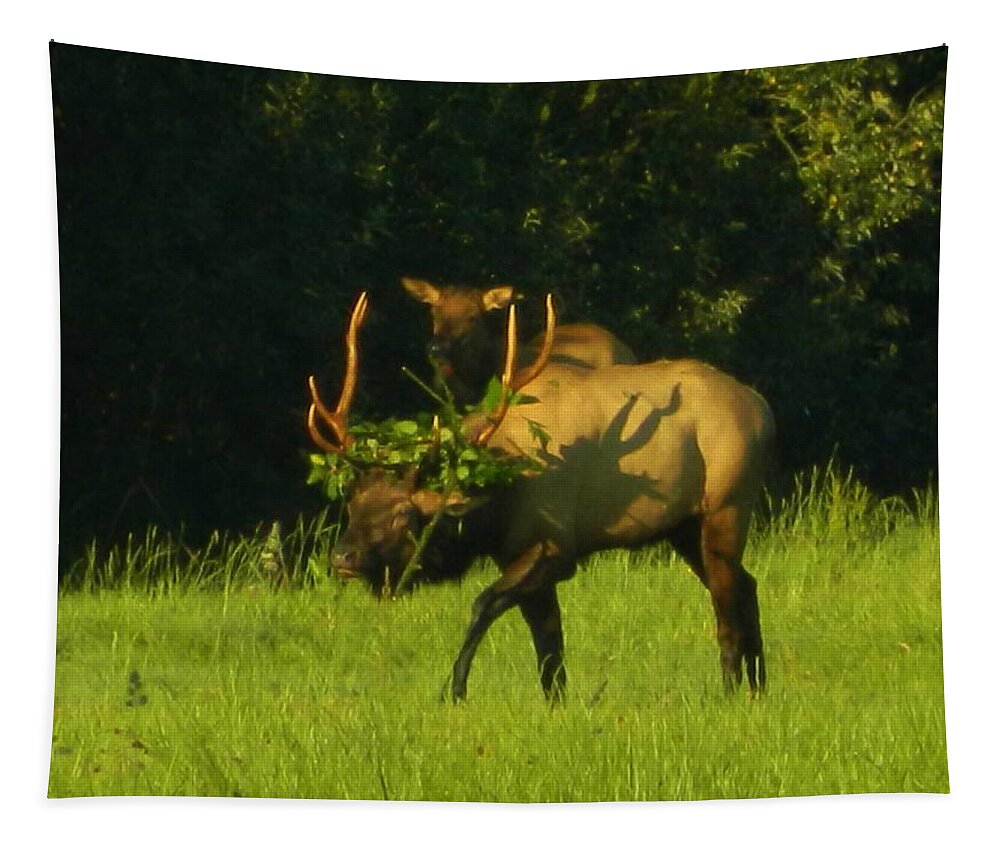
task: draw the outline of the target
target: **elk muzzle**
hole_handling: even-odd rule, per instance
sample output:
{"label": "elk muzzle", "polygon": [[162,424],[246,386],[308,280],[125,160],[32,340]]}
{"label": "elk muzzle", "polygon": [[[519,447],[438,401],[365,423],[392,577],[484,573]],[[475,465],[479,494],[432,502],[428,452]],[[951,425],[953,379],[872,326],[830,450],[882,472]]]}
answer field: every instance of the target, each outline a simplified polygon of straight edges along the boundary
{"label": "elk muzzle", "polygon": [[361,576],[360,565],[360,554],[357,548],[350,545],[336,544],[331,551],[330,560],[331,566],[342,579],[353,579]]}

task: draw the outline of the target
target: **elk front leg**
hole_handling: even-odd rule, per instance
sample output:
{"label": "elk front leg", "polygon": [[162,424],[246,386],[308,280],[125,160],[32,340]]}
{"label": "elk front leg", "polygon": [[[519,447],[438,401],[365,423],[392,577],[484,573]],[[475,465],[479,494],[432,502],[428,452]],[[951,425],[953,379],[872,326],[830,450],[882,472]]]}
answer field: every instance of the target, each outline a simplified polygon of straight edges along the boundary
{"label": "elk front leg", "polygon": [[485,633],[496,619],[514,605],[518,605],[539,588],[544,580],[544,564],[542,557],[546,545],[539,542],[515,560],[504,567],[502,576],[478,596],[473,606],[472,618],[461,649],[453,667],[452,686],[452,696],[457,702],[466,696],[467,680],[472,660]]}
{"label": "elk front leg", "polygon": [[499,581],[486,589],[474,602],[472,620],[467,630],[462,647],[453,667],[452,682],[452,697],[456,701],[466,698],[467,680],[472,660],[485,633],[495,620],[517,602],[515,595],[509,591],[497,588]]}
{"label": "elk front leg", "polygon": [[520,610],[531,631],[538,661],[538,666],[542,687],[546,697],[551,701],[560,701],[565,694],[566,676],[563,660],[563,652],[564,644],[560,611],[554,585],[545,585],[522,599],[519,604]]}

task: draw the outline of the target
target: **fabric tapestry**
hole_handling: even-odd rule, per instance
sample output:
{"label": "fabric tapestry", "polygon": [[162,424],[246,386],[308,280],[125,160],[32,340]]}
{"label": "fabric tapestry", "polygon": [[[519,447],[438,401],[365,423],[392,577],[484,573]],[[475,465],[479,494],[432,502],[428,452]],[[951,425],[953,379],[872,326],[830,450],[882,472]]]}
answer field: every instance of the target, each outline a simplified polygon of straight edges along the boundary
{"label": "fabric tapestry", "polygon": [[51,796],[197,796],[535,803],[720,799],[886,792],[947,792],[937,481],[938,259],[946,47],[816,64],[677,76],[542,83],[413,82],[273,70],[51,44],[59,236],[62,351],[60,529]]}

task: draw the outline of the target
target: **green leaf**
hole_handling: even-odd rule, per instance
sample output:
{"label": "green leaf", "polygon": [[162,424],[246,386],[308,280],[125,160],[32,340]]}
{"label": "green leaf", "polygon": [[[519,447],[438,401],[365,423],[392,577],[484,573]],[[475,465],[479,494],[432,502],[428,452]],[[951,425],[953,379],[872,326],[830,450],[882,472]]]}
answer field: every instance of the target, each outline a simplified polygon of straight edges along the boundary
{"label": "green leaf", "polygon": [[484,398],[478,407],[483,411],[488,413],[496,410],[499,406],[502,398],[503,388],[500,379],[494,376],[490,380]]}
{"label": "green leaf", "polygon": [[336,501],[342,497],[342,492],[339,479],[335,476],[330,476],[325,483],[324,487],[324,491],[327,498],[332,501]]}
{"label": "green leaf", "polygon": [[546,451],[551,438],[539,422],[530,419],[527,420],[530,433],[533,439],[538,440],[543,451]]}

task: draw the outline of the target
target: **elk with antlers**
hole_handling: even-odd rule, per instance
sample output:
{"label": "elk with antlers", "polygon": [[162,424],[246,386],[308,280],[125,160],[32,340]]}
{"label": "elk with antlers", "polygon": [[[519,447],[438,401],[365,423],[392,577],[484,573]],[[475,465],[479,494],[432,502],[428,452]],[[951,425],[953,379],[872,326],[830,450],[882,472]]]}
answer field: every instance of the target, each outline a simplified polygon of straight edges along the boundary
{"label": "elk with antlers", "polygon": [[[477,494],[435,492],[421,486],[419,471],[370,470],[359,478],[348,500],[348,525],[333,556],[342,574],[363,577],[377,590],[387,574],[397,577],[412,555],[416,536],[434,516],[441,517],[424,553],[429,562],[460,569],[482,554],[496,559],[502,575],[477,597],[462,647],[453,667],[452,693],[456,700],[465,696],[471,663],[484,634],[496,619],[513,606],[519,608],[533,635],[543,691],[552,699],[564,690],[563,639],[556,585],[574,574],[579,559],[608,548],[636,548],[665,539],[675,547],[709,591],[715,612],[724,684],[730,690],[747,675],[751,693],[763,688],[766,676],[755,580],[741,563],[754,504],[759,494],[774,435],[773,417],[764,399],[747,386],[705,364],[689,360],[606,366],[591,371],[543,360],[525,373],[516,374],[516,327],[513,306],[508,321],[505,387],[522,393],[521,404],[510,405],[484,427],[481,419],[466,420],[475,439],[505,456],[531,456],[541,468],[523,473],[512,485]],[[348,375],[337,412],[345,418],[355,375]],[[338,413],[328,417],[314,392],[314,408],[336,433]],[[348,352],[357,349],[349,331]],[[539,429],[548,437],[539,447]]]}

